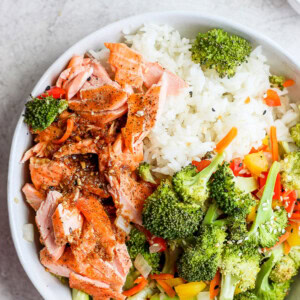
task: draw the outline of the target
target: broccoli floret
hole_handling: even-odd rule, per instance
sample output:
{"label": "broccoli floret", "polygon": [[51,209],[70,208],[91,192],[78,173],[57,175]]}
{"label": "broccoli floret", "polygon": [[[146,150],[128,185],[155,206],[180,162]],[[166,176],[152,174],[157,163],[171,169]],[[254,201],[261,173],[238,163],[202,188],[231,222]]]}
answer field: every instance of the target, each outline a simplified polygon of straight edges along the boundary
{"label": "broccoli floret", "polygon": [[143,211],[143,223],[146,229],[156,236],[162,237],[165,239],[173,240],[186,238],[194,233],[198,228],[203,218],[203,213],[201,208],[199,205],[191,203],[192,204],[181,202],[172,187],[171,183],[166,180],[163,180],[155,192],[146,199]]}
{"label": "broccoli floret", "polygon": [[270,76],[269,77],[269,82],[271,83],[271,87],[277,87],[281,90],[283,90],[284,89],[283,84],[285,81],[285,77],[283,76],[272,75]]}
{"label": "broccoli floret", "polygon": [[297,270],[296,265],[294,261],[290,256],[286,255],[284,255],[281,259],[281,260],[276,263],[273,269],[270,274],[270,279],[275,282],[280,283],[290,280],[291,278],[297,274]]}
{"label": "broccoli floret", "polygon": [[199,33],[191,49],[193,61],[208,69],[214,69],[218,72],[220,77],[222,78],[226,76],[229,78],[235,75],[237,67],[246,61],[252,49],[251,45],[248,41],[241,37],[236,35],[230,35],[222,29],[212,29],[205,33]]}
{"label": "broccoli floret", "polygon": [[144,162],[140,164],[138,168],[138,172],[139,176],[145,181],[148,182],[155,184],[156,184],[156,182],[152,175],[149,164],[145,162]]}
{"label": "broccoli floret", "polygon": [[227,221],[229,234],[228,235],[228,240],[231,241],[237,242],[247,240],[247,237],[248,233],[246,220],[242,218],[230,217],[225,221]]}
{"label": "broccoli floret", "polygon": [[230,244],[225,247],[222,257],[222,261],[220,267],[222,276],[221,287],[220,300],[225,300],[233,299],[235,289],[237,285],[242,292],[244,292],[250,289],[254,289],[255,285],[256,277],[260,269],[259,265],[261,257],[256,248],[254,244],[250,242],[245,242],[241,244]]}
{"label": "broccoli floret", "polygon": [[300,146],[300,123],[298,123],[298,124],[291,128],[290,131],[291,136],[293,139],[295,143],[299,148]]}
{"label": "broccoli floret", "polygon": [[35,131],[41,131],[45,129],[50,126],[57,116],[68,107],[68,103],[66,100],[62,100],[56,99],[51,96],[47,96],[47,97],[39,99],[40,98],[34,98],[30,101],[25,104],[26,110],[25,108],[24,121]]}
{"label": "broccoli floret", "polygon": [[295,263],[296,269],[299,269],[300,267],[300,248],[299,246],[295,246],[291,248],[289,255],[294,261]]}
{"label": "broccoli floret", "polygon": [[240,188],[241,184],[241,180],[247,181],[250,179],[246,178],[240,177],[238,181],[234,175],[227,162],[226,162],[218,167],[217,171],[213,174],[212,179],[210,186],[211,198],[213,198],[224,212],[225,213],[232,216],[236,216],[245,217],[249,213],[251,208],[255,203],[254,199],[249,191],[250,190],[245,191],[244,188]]}
{"label": "broccoli floret", "polygon": [[254,221],[251,227],[249,234],[250,239],[254,241],[261,246],[270,248],[274,246],[278,240],[278,239],[285,231],[288,221],[286,210],[282,208],[273,212],[272,205],[272,201],[275,184],[278,173],[279,173],[280,165],[276,160],[272,165],[269,172],[264,190],[263,195],[259,203],[256,216]]}
{"label": "broccoli floret", "polygon": [[283,185],[286,190],[300,190],[300,151],[296,152],[292,152],[286,155],[285,156],[283,160],[281,162],[281,178]]}
{"label": "broccoli floret", "polygon": [[255,294],[254,291],[250,290],[252,291],[248,291],[241,293],[240,293],[234,296],[234,300],[259,300]]}
{"label": "broccoli floret", "polygon": [[189,165],[173,175],[173,183],[175,191],[182,197],[185,202],[195,203],[201,205],[204,209],[206,206],[206,201],[209,196],[209,189],[208,182],[212,175],[216,170],[219,164],[223,162],[224,158],[224,154],[222,153],[217,155],[207,167],[200,172],[197,172],[197,168],[193,165]]}
{"label": "broccoli floret", "polygon": [[259,299],[279,300],[283,300],[286,296],[288,292],[290,285],[291,281],[287,281],[283,283],[279,283],[271,282],[269,277],[272,270],[276,263],[282,258],[283,253],[282,244],[272,250],[269,257],[263,264],[260,271],[257,276],[256,284],[255,289],[255,293]]}
{"label": "broccoli floret", "polygon": [[149,245],[147,241],[146,236],[140,231],[134,227],[131,231],[129,236],[129,240],[126,243],[128,250],[128,252],[133,262],[139,253],[140,253],[152,268],[152,273],[156,273],[159,272],[160,262],[161,253],[150,253],[149,250]]}
{"label": "broccoli floret", "polygon": [[177,265],[178,275],[188,281],[212,280],[216,273],[220,263],[223,246],[226,236],[225,227],[216,225],[215,220],[218,215],[216,204],[212,204],[207,213],[201,227],[199,237],[196,238],[196,243],[189,246],[184,249],[184,252]]}

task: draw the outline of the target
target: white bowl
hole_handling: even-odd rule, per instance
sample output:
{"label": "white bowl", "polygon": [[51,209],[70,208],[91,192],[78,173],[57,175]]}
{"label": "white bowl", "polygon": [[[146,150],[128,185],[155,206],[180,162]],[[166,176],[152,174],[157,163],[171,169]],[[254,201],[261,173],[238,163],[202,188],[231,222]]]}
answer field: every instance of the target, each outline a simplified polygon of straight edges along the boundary
{"label": "white bowl", "polygon": [[[290,88],[290,93],[293,98],[300,97],[300,65],[275,43],[268,38],[252,30],[243,26],[221,18],[193,12],[186,12],[175,11],[171,12],[153,13],[135,16],[110,24],[89,35],[70,48],[54,62],[41,78],[32,91],[32,95],[35,96],[44,91],[47,86],[53,83],[59,73],[66,65],[69,59],[75,54],[82,54],[90,49],[98,49],[102,47],[104,42],[117,42],[121,40],[123,35],[122,31],[126,29],[126,32],[134,32],[145,23],[169,24],[178,30],[184,36],[192,38],[200,31],[205,31],[211,28],[222,28],[232,33],[238,34],[251,41],[253,45],[262,45],[273,71],[293,79],[297,82],[296,86]],[[30,243],[23,239],[22,230],[25,223],[34,223],[34,214],[32,210],[24,201],[21,189],[25,182],[29,181],[28,164],[23,165],[19,163],[24,151],[30,147],[32,140],[27,127],[23,122],[23,118],[21,115],[15,130],[12,143],[9,163],[8,186],[8,206],[11,231],[13,239],[20,261],[27,274],[36,288],[45,299],[53,300],[56,299],[64,300],[71,299],[70,290],[54,277],[44,270],[39,260],[38,253],[40,247],[38,239],[38,233],[35,231],[35,243]],[[300,289],[299,283],[296,288],[294,284],[290,298],[294,300],[299,299]]]}

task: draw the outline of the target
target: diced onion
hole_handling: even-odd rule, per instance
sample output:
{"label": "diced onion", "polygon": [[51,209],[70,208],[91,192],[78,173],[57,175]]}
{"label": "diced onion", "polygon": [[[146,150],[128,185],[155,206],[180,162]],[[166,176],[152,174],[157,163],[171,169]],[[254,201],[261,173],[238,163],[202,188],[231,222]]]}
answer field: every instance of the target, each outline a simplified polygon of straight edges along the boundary
{"label": "diced onion", "polygon": [[23,237],[26,241],[31,242],[35,241],[34,240],[34,228],[33,224],[29,223],[30,224],[24,224],[23,227]]}
{"label": "diced onion", "polygon": [[197,296],[197,300],[210,300],[210,294],[207,290],[206,292],[200,292]]}
{"label": "diced onion", "polygon": [[152,244],[149,248],[149,252],[152,253],[156,253],[160,251],[161,250],[161,246],[162,245],[156,243]]}
{"label": "diced onion", "polygon": [[123,230],[126,234],[129,234],[131,230],[131,226],[122,216],[118,216],[115,221],[115,225],[119,228]]}
{"label": "diced onion", "polygon": [[147,278],[150,273],[152,269],[152,268],[144,258],[142,254],[139,253],[136,258],[134,262],[134,264],[135,268],[139,271],[144,278]]}

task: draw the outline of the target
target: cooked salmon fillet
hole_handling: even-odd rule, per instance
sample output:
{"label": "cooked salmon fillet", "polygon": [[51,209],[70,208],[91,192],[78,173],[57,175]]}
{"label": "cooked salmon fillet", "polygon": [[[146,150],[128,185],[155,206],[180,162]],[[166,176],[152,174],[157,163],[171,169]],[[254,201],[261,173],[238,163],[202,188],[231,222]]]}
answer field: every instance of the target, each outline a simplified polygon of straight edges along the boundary
{"label": "cooked salmon fillet", "polygon": [[30,159],[30,158],[34,156],[41,157],[45,156],[45,150],[47,146],[47,142],[39,142],[27,151],[25,153],[22,158],[20,162],[23,163]]}
{"label": "cooked salmon fillet", "polygon": [[127,112],[128,108],[127,104],[124,104],[124,105],[114,110],[110,110],[98,112],[94,112],[88,111],[78,112],[79,116],[98,126],[101,126],[107,123],[117,119],[124,115]]}
{"label": "cooked salmon fillet", "polygon": [[105,45],[110,51],[109,63],[115,70],[115,79],[119,84],[123,85],[127,84],[141,90],[143,83],[143,77],[142,66],[143,60],[142,55],[133,50],[126,45],[122,43],[105,43]]}
{"label": "cooked salmon fillet", "polygon": [[98,112],[118,109],[126,103],[127,99],[127,93],[121,90],[109,85],[104,85],[94,89],[81,90],[80,93],[81,99],[75,99],[69,101],[69,108],[75,111],[89,111]]}
{"label": "cooked salmon fillet", "polygon": [[63,261],[63,257],[61,257],[57,260],[55,261],[49,253],[46,247],[44,247],[40,252],[40,260],[42,264],[46,269],[48,271],[56,275],[64,277],[69,277],[70,273],[70,270]]}
{"label": "cooked salmon fillet", "polygon": [[168,85],[167,88],[167,95],[170,96],[176,95],[183,89],[188,87],[188,84],[178,76],[162,67],[161,65],[156,62],[148,62],[143,65],[143,73],[144,83],[147,88],[151,88],[150,87],[155,84],[158,84],[161,79],[161,78],[164,73],[167,78]]}
{"label": "cooked salmon fillet", "polygon": [[25,194],[26,200],[36,212],[39,208],[41,204],[45,199],[45,195],[41,192],[36,189],[35,188],[33,184],[26,183],[22,189],[22,192]]}
{"label": "cooked salmon fillet", "polygon": [[109,190],[113,198],[115,205],[117,209],[117,214],[122,216],[126,219],[132,222],[137,224],[142,225],[142,211],[145,199],[153,192],[152,186],[145,182],[137,182],[129,170],[123,169],[114,169],[109,172],[108,178],[110,185]]}
{"label": "cooked salmon fillet", "polygon": [[85,260],[85,259],[94,249],[97,244],[97,237],[94,230],[93,226],[87,221],[84,221],[82,232],[80,238],[77,243],[71,245],[71,249],[76,259],[76,260],[81,261]]}
{"label": "cooked salmon fillet", "polygon": [[41,239],[46,247],[49,254],[55,261],[59,259],[63,253],[65,246],[57,245],[55,241],[54,230],[53,232],[52,216],[58,204],[58,200],[62,197],[62,194],[56,191],[49,191],[47,195],[46,200],[42,202],[36,214],[35,220],[41,236]]}
{"label": "cooked salmon fillet", "polygon": [[73,288],[84,291],[85,292],[90,295],[92,295],[94,299],[100,299],[98,300],[108,299],[112,298],[116,300],[121,300],[125,299],[125,296],[118,292],[113,291],[109,286],[109,285],[104,283],[100,281],[94,280],[87,277],[82,276],[73,272],[70,273],[69,283],[71,288]]}
{"label": "cooked salmon fillet", "polygon": [[72,244],[75,241],[80,237],[83,223],[83,218],[79,210],[73,205],[64,201],[58,205],[52,217],[53,229],[54,231],[55,241],[57,245],[64,245],[68,243]]}
{"label": "cooked salmon fillet", "polygon": [[30,157],[30,163],[29,167],[32,181],[36,189],[41,189],[39,188],[46,189],[51,186],[53,187],[58,186],[63,179],[71,175],[75,171],[60,161],[55,161],[43,158]]}
{"label": "cooked salmon fillet", "polygon": [[96,153],[98,152],[98,149],[95,143],[96,141],[92,139],[86,139],[80,141],[76,143],[72,143],[64,145],[54,154],[55,159],[56,158],[60,158],[66,156],[79,154]]}
{"label": "cooked salmon fillet", "polygon": [[98,199],[91,195],[85,195],[80,197],[77,201],[76,206],[81,212],[90,224],[92,225],[95,232],[100,243],[104,249],[108,257],[112,258],[114,254],[113,252],[116,244],[116,242],[111,222],[104,209],[102,205]]}

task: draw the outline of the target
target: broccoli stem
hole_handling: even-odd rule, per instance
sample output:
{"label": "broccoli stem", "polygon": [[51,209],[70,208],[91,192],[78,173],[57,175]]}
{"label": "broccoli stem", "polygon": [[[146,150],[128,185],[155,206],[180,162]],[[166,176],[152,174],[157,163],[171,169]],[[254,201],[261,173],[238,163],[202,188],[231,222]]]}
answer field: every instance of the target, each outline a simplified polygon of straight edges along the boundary
{"label": "broccoli stem", "polygon": [[272,201],[275,184],[277,176],[280,170],[280,165],[276,160],[272,165],[269,172],[263,194],[259,204],[256,217],[253,223],[250,231],[250,235],[256,232],[259,226],[263,224],[269,220],[272,216]]}
{"label": "broccoli stem", "polygon": [[220,163],[221,164],[224,160],[224,152],[220,152],[222,153],[217,154],[208,166],[198,173],[194,178],[194,182],[198,182],[196,181],[200,179],[205,179],[208,181],[212,175],[217,169]]}
{"label": "broccoli stem", "polygon": [[283,250],[281,244],[280,246],[275,248],[272,252],[271,256],[269,258],[261,267],[261,269],[257,276],[255,290],[255,295],[264,297],[264,295],[270,292],[271,288],[269,281],[269,276],[271,272],[277,261],[279,261],[281,257],[283,254]]}
{"label": "broccoli stem", "polygon": [[170,274],[174,274],[175,272],[175,265],[177,260],[179,256],[181,251],[180,250],[177,246],[174,250],[171,250],[170,248],[165,251],[164,250],[165,258],[165,262],[162,271],[162,273]]}
{"label": "broccoli stem", "polygon": [[231,300],[234,298],[234,294],[236,286],[239,280],[234,276],[231,275],[231,274],[227,274],[222,276],[221,285],[221,287],[220,300]]}
{"label": "broccoli stem", "polygon": [[209,207],[209,209],[208,209],[204,219],[203,222],[204,225],[212,224],[217,219],[220,214],[219,213],[217,204],[214,201]]}

